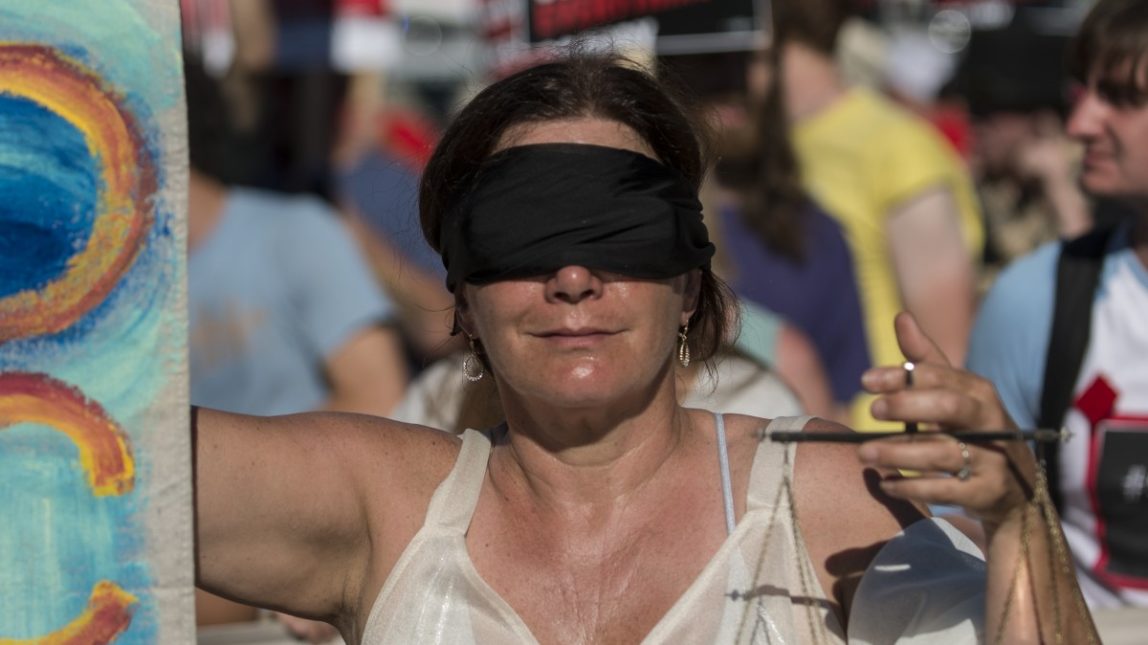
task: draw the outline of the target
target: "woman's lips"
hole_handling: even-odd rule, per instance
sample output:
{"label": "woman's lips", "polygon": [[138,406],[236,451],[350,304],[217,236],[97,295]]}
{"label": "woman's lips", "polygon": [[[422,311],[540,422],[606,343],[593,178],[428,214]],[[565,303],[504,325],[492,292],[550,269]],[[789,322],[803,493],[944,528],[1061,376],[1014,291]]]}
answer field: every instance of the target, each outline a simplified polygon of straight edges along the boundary
{"label": "woman's lips", "polygon": [[603,341],[616,334],[616,331],[593,328],[569,329],[562,329],[548,330],[533,335],[549,343],[561,346],[589,346]]}

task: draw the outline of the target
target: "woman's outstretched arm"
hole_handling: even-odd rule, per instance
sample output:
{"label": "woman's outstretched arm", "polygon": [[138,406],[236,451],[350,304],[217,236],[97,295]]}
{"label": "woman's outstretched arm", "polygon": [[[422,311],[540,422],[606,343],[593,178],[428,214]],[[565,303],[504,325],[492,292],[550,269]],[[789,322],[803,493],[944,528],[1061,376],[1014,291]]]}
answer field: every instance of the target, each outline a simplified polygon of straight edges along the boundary
{"label": "woman's outstretched arm", "polygon": [[[924,432],[863,444],[858,452],[863,462],[872,466],[920,471],[921,477],[887,477],[880,485],[887,495],[922,503],[959,505],[983,523],[987,548],[986,638],[991,642],[1023,643],[1051,642],[1094,643],[1099,641],[1079,591],[1072,564],[1065,549],[1059,521],[1049,505],[1040,503],[1045,495],[1031,451],[1023,441],[961,443],[942,433]],[[915,365],[912,388],[907,386],[904,368],[877,368],[864,375],[865,388],[881,397],[872,404],[875,418],[936,424],[947,430],[998,430],[1015,428],[991,384],[975,375],[949,366],[942,353],[922,332],[910,315],[901,313],[895,322],[902,351]]]}
{"label": "woman's outstretched arm", "polygon": [[389,519],[410,516],[415,509],[424,508],[436,482],[446,475],[457,440],[444,434],[375,417],[338,413],[315,413],[263,418],[196,408],[192,415],[195,447],[195,482],[197,583],[205,589],[239,601],[330,621],[358,602],[371,562],[377,562],[389,539],[402,539],[410,522]]}

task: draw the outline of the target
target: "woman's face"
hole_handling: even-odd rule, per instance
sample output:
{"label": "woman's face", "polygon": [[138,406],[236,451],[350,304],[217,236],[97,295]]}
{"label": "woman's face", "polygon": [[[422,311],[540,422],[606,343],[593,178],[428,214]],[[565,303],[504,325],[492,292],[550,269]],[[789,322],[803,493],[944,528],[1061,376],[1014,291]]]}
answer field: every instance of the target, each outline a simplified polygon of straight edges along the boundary
{"label": "woman's face", "polygon": [[[599,405],[622,398],[647,396],[660,379],[673,378],[669,365],[676,349],[678,328],[686,323],[696,304],[700,271],[665,280],[642,280],[576,266],[566,266],[546,275],[482,285],[465,284],[460,310],[464,330],[481,342],[502,388],[516,395],[562,407],[578,408]],[[634,131],[616,122],[591,117],[522,125],[506,132],[495,151],[514,146],[545,143],[578,143],[621,148],[657,158],[651,149]]]}

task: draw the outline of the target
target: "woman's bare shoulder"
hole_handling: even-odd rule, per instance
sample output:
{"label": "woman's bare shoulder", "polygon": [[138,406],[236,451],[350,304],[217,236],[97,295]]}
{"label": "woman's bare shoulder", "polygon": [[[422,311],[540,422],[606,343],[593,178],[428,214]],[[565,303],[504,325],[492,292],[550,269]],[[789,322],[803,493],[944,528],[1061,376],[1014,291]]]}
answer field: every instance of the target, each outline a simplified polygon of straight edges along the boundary
{"label": "woman's bare shoulder", "polygon": [[763,418],[749,415],[725,413],[721,415],[724,421],[727,434],[731,441],[746,440],[751,440],[755,442],[760,439],[765,429],[772,420],[767,418]]}
{"label": "woman's bare shoulder", "polygon": [[461,448],[462,439],[452,434],[425,426],[374,416],[347,413],[314,413],[323,415],[317,422],[331,426],[328,439],[339,444],[339,452],[363,478],[376,482],[383,480],[393,491],[395,487],[416,491],[436,488],[451,470]]}
{"label": "woman's bare shoulder", "polygon": [[[879,490],[874,486],[864,486],[864,482],[877,476],[876,472],[866,474],[856,453],[856,445],[851,444],[810,442],[797,444],[793,475],[803,489],[816,490],[820,499],[822,493],[831,493],[840,488],[848,487],[848,492],[867,496],[872,490]],[[767,431],[777,429],[772,424],[775,419],[733,414],[724,414],[725,425],[731,446],[740,443],[756,445],[764,441],[770,441]],[[806,433],[831,433],[852,432],[849,428],[832,421],[816,417],[808,417],[804,424],[790,429]],[[846,482],[854,484],[847,487]],[[824,497],[830,499],[832,494]]]}
{"label": "woman's bare shoulder", "polygon": [[[808,549],[824,588],[832,594],[847,616],[857,583],[874,556],[886,542],[907,526],[925,517],[925,513],[913,504],[886,496],[878,484],[887,474],[866,466],[859,459],[856,444],[810,442],[798,444],[794,466],[794,496],[801,529]],[[828,420],[816,418],[806,423],[803,433],[850,432],[849,428]]]}
{"label": "woman's bare shoulder", "polygon": [[[857,444],[818,442],[797,443],[791,476],[797,505],[802,524],[807,530],[814,528],[823,535],[839,535],[846,542],[862,539],[890,537],[909,524],[923,517],[923,511],[909,503],[889,497],[882,492],[878,482],[889,474],[865,466],[858,457]],[[740,441],[750,446],[769,440],[765,433],[772,420],[742,415],[725,415],[727,429],[732,444]],[[812,417],[799,428],[802,433],[852,433],[846,426],[822,418]]]}
{"label": "woman's bare shoulder", "polygon": [[[884,495],[879,485],[881,479],[891,473],[879,471],[862,463],[857,452],[859,444],[845,443],[807,442],[798,444],[795,457],[794,476],[799,498],[808,507],[822,511],[831,516],[850,516],[854,519],[873,519],[876,523],[890,526],[910,523],[921,518],[921,511],[910,504]],[[803,433],[849,433],[854,431],[838,423],[820,418],[811,418],[803,428]]]}

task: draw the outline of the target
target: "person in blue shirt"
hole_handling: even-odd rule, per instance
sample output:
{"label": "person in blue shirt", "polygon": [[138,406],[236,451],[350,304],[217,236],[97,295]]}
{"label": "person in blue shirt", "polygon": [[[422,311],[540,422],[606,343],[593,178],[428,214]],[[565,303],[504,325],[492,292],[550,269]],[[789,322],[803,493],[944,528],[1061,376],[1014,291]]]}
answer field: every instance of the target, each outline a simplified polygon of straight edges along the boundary
{"label": "person in blue shirt", "polygon": [[[1128,203],[1134,214],[1100,239],[1100,233],[1065,244],[1052,243],[1017,261],[1003,272],[984,303],[973,332],[968,366],[993,381],[1011,417],[1022,427],[1061,423],[1073,434],[1059,448],[1052,474],[1066,536],[1087,601],[1094,607],[1148,606],[1148,460],[1148,285],[1148,73],[1148,4],[1138,0],[1101,0],[1086,18],[1076,44],[1076,66],[1084,89],[1067,125],[1068,134],[1085,146],[1081,183],[1092,196],[1118,199]],[[1058,305],[1058,273],[1063,255],[1071,259],[1086,240],[1097,240],[1098,283],[1081,305],[1066,308]],[[1073,327],[1088,334],[1076,374],[1066,374],[1063,347],[1049,352],[1055,321],[1082,307],[1090,308]],[[1048,378],[1072,379],[1065,387],[1068,395],[1060,400]],[[1065,410],[1062,423],[1043,412],[1054,407]]]}
{"label": "person in blue shirt", "polygon": [[[190,61],[185,67],[189,122],[190,172],[188,190],[188,285],[190,402],[242,414],[279,415],[317,410],[331,410],[382,415],[390,412],[406,392],[407,372],[398,333],[391,325],[393,307],[372,276],[354,240],[332,208],[315,197],[287,195],[227,185],[229,144],[225,105],[213,81]],[[200,625],[253,619],[256,610],[201,593],[197,598]],[[311,631],[304,622],[297,627]]]}

